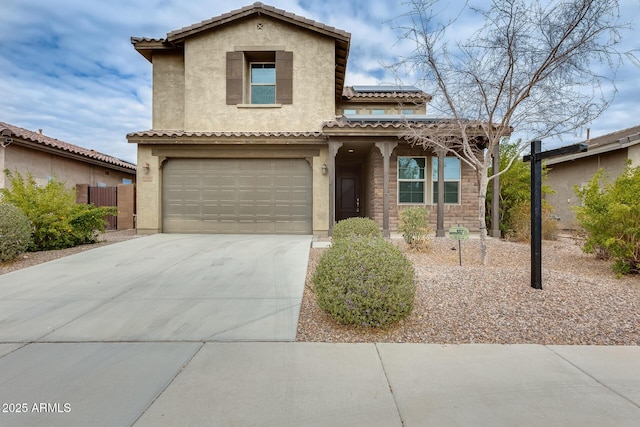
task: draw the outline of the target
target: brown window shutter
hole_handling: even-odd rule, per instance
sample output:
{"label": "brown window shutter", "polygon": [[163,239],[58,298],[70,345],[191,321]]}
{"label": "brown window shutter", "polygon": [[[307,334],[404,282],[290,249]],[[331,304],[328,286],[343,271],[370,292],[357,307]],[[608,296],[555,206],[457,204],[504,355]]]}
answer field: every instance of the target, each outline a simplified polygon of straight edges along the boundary
{"label": "brown window shutter", "polygon": [[235,105],[243,103],[243,52],[227,52],[226,73],[226,105]]}
{"label": "brown window shutter", "polygon": [[283,51],[276,51],[276,102],[280,104],[293,104],[293,52]]}

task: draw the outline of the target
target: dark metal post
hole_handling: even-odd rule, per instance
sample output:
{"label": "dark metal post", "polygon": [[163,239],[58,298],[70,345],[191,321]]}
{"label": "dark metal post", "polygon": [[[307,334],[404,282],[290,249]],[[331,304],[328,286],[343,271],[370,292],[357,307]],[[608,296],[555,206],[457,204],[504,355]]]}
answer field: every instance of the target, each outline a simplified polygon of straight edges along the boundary
{"label": "dark metal post", "polygon": [[539,155],[541,151],[541,140],[536,140],[531,143],[531,206],[531,286],[536,289],[542,289],[542,270],[541,266],[542,262],[541,257],[542,234],[542,160]]}
{"label": "dark metal post", "polygon": [[588,146],[585,142],[542,152],[541,151],[541,141],[531,141],[531,153],[523,157],[523,162],[531,162],[531,272],[531,286],[536,289],[542,289],[541,258],[542,234],[542,161],[543,159],[566,154],[584,152],[588,151]]}

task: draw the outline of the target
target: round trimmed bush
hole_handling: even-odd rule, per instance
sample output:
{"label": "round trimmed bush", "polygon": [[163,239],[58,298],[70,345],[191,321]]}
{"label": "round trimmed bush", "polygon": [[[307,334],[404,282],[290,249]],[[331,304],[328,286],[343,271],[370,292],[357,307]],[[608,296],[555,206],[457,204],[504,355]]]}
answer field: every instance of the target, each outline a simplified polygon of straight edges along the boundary
{"label": "round trimmed bush", "polygon": [[383,236],[378,225],[376,222],[369,218],[353,217],[338,222],[334,227],[332,235],[332,240],[334,241],[349,238],[355,236],[365,236],[375,238]]}
{"label": "round trimmed bush", "polygon": [[337,241],[322,255],[313,277],[313,282],[319,306],[339,323],[368,327],[379,327],[384,328],[406,317],[412,310],[416,290],[413,267],[411,263],[396,246],[382,238],[356,236],[351,238]]}
{"label": "round trimmed bush", "polygon": [[31,239],[32,229],[31,223],[23,212],[18,208],[11,204],[0,204],[0,261],[8,261],[14,259],[22,253],[26,251]]}

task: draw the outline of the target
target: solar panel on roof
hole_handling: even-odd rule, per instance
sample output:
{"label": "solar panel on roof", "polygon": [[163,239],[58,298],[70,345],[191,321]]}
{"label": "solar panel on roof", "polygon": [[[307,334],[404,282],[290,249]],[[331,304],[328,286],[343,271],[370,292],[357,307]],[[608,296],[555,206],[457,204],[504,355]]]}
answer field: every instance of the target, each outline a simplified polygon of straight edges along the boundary
{"label": "solar panel on roof", "polygon": [[357,92],[361,92],[365,93],[370,92],[382,93],[389,92],[420,92],[421,90],[413,86],[384,85],[374,86],[359,85],[357,86],[352,86],[353,90]]}

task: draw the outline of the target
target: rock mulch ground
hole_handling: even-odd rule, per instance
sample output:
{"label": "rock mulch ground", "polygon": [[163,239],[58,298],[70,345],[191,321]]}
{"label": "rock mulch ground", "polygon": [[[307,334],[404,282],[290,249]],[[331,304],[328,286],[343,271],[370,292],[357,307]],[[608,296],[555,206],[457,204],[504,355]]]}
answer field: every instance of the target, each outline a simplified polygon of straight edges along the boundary
{"label": "rock mulch ground", "polygon": [[582,253],[578,242],[568,239],[543,243],[543,290],[536,290],[530,287],[530,250],[527,244],[492,239],[488,241],[489,263],[485,268],[480,264],[479,240],[469,240],[462,243],[463,265],[459,267],[457,244],[445,237],[431,240],[431,249],[423,253],[408,251],[401,242],[407,256],[413,261],[416,273],[417,287],[414,310],[409,317],[387,331],[338,325],[317,307],[310,277],[324,249],[312,249],[297,335],[297,341],[344,342],[471,343],[513,344],[517,343],[591,345],[640,345],[640,276],[617,278],[610,268],[610,263]]}

